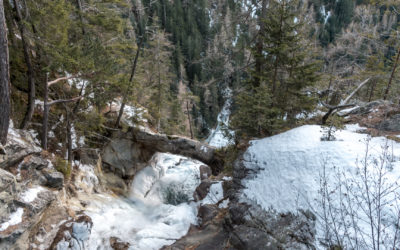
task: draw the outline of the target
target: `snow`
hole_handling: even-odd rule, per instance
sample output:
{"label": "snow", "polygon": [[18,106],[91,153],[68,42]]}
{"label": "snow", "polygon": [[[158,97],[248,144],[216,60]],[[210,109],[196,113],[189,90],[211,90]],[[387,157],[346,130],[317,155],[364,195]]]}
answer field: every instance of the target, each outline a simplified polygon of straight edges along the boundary
{"label": "snow", "polygon": [[205,198],[201,201],[199,202],[203,205],[210,204],[215,204],[219,202],[219,201],[223,199],[223,191],[222,182],[220,181],[216,183],[215,183],[210,186],[210,188],[209,192]]}
{"label": "snow", "polygon": [[33,202],[37,197],[37,195],[41,192],[45,190],[44,188],[40,186],[35,186],[37,187],[30,188],[25,191],[21,194],[21,200],[27,203]]}
{"label": "snow", "polygon": [[[244,156],[244,163],[247,168],[259,172],[254,176],[243,180],[242,201],[250,203],[256,203],[266,210],[280,213],[295,212],[299,209],[310,209],[317,215],[322,213],[322,208],[320,204],[321,197],[319,193],[321,189],[321,173],[326,171],[329,183],[329,187],[333,187],[340,171],[341,177],[348,181],[352,181],[360,175],[360,166],[366,150],[366,143],[369,139],[369,153],[372,158],[369,162],[376,162],[382,154],[382,147],[390,146],[389,151],[394,153],[390,163],[390,169],[384,179],[391,185],[396,185],[400,177],[400,144],[381,137],[368,138],[369,135],[354,133],[362,127],[355,125],[350,125],[344,130],[336,132],[337,141],[321,141],[322,127],[315,125],[306,125],[272,137],[251,141],[249,147]],[[365,231],[369,230],[364,218],[361,206],[356,213],[360,219],[360,227]],[[317,238],[323,238],[320,217],[317,227]],[[363,196],[361,189],[353,186],[353,192]],[[386,201],[395,206],[393,197],[389,196]],[[385,219],[387,220],[391,211],[385,209]],[[334,200],[332,205],[341,205],[338,200]],[[373,169],[367,169],[373,173],[371,178],[376,175]]]}
{"label": "snow", "polygon": [[337,112],[339,116],[346,116],[352,111],[358,108],[359,108],[359,106],[355,106],[350,108],[344,109],[342,110]]}
{"label": "snow", "polygon": [[229,130],[228,131],[229,123],[229,119],[231,112],[230,107],[231,109],[232,101],[232,90],[228,87],[223,94],[226,99],[225,103],[222,109],[217,118],[218,125],[217,125],[216,129],[213,129],[210,134],[206,141],[210,146],[213,146],[219,148],[225,147],[229,145],[234,143],[232,138],[234,137],[234,132]]}
{"label": "snow", "polygon": [[93,191],[99,184],[100,183],[98,178],[96,174],[95,173],[95,166],[84,164],[80,164],[78,160],[73,163],[77,166],[78,166],[79,172],[76,178],[75,179],[76,183],[75,184],[81,192],[81,190],[82,190],[89,194],[93,192]]}
{"label": "snow", "polygon": [[165,245],[169,245],[186,234],[191,224],[197,224],[197,205],[193,200],[192,194],[200,183],[200,170],[201,162],[186,157],[165,153],[156,153],[148,166],[137,173],[131,185],[131,191],[129,197],[125,199],[115,197],[111,195],[92,195],[89,204],[85,213],[91,217],[93,222],[92,232],[88,244],[88,249],[111,249],[108,238],[115,236],[131,244],[131,249],[158,249]]}
{"label": "snow", "polygon": [[11,214],[9,220],[1,224],[0,225],[0,231],[4,231],[5,230],[10,226],[16,225],[22,222],[22,218],[24,211],[24,209],[20,207],[16,211]]}

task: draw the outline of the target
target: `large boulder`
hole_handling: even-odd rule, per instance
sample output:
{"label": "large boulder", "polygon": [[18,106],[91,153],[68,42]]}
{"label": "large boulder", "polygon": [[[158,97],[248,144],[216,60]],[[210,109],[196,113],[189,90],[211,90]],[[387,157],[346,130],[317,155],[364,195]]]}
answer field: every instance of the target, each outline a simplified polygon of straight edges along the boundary
{"label": "large boulder", "polygon": [[169,136],[161,134],[157,134],[135,129],[132,130],[125,133],[121,132],[118,132],[114,134],[112,139],[102,152],[102,160],[111,170],[125,178],[132,178],[135,174],[138,171],[145,167],[147,163],[155,152],[160,152],[177,154],[193,158],[203,162],[211,167],[212,172],[215,174],[221,172],[223,165],[223,160],[219,157],[215,148],[201,142],[184,137],[178,136]]}
{"label": "large boulder", "polygon": [[46,180],[45,184],[46,186],[51,188],[62,189],[64,185],[64,176],[62,173],[55,170],[49,169],[44,169],[42,172]]}
{"label": "large boulder", "polygon": [[38,154],[43,150],[39,147],[30,133],[24,130],[9,129],[8,137],[6,145],[2,149],[2,157],[0,157],[0,168],[6,169],[15,165],[22,161],[26,156],[34,154]]}
{"label": "large boulder", "polygon": [[376,127],[377,129],[385,131],[396,132],[400,132],[400,114],[396,114],[391,117],[384,120],[379,124]]}

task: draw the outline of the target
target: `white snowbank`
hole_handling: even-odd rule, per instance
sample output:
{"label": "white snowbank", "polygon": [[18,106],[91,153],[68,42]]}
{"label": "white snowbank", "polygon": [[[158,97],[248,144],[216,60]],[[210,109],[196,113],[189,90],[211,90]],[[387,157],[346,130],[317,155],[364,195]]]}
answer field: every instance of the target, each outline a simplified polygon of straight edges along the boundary
{"label": "white snowbank", "polygon": [[[322,132],[321,126],[308,125],[293,129],[284,133],[267,138],[251,141],[251,145],[244,156],[244,163],[247,168],[259,171],[253,179],[250,178],[243,180],[244,189],[242,195],[242,199],[250,203],[255,202],[266,210],[271,209],[279,213],[291,212],[296,213],[298,209],[310,209],[317,214],[322,213],[320,204],[321,178],[325,166],[326,175],[328,179],[328,187],[333,188],[339,172],[343,179],[357,178],[360,172],[361,162],[365,154],[367,135],[351,132],[362,128],[356,125],[346,127],[351,131],[345,130],[336,132],[337,141],[321,141]],[[397,185],[400,175],[400,144],[387,140],[382,137],[373,137],[369,143],[369,154],[372,162],[377,161],[382,154],[382,148],[386,145],[390,146],[389,151],[394,153],[390,163],[390,170],[384,180],[391,184]],[[362,193],[362,188],[353,186],[353,193]],[[362,230],[369,230],[364,221],[359,223]],[[388,197],[385,201],[394,203],[393,197]],[[319,237],[323,237],[321,228],[317,228]],[[392,211],[385,211],[385,219],[390,219],[388,214]],[[333,205],[340,205],[338,200],[332,200]],[[365,220],[362,214],[357,214],[361,221]],[[373,169],[369,169],[370,173],[375,173]],[[358,213],[364,208],[360,207]]]}
{"label": "white snowbank", "polygon": [[196,188],[200,183],[200,170],[201,162],[184,157],[165,153],[157,153],[153,157],[150,165],[138,173],[135,177],[131,187],[131,193],[129,199],[123,199],[108,195],[93,195],[85,213],[93,219],[93,228],[88,244],[88,249],[111,249],[109,239],[112,235],[132,244],[130,249],[143,249],[147,250],[158,249],[165,245],[169,245],[186,234],[191,224],[197,224],[197,204],[193,200],[192,196]]}
{"label": "white snowbank", "polygon": [[16,211],[11,214],[9,220],[1,224],[0,225],[0,231],[4,231],[5,230],[10,226],[16,225],[22,222],[22,218],[24,210],[23,208],[18,208]]}

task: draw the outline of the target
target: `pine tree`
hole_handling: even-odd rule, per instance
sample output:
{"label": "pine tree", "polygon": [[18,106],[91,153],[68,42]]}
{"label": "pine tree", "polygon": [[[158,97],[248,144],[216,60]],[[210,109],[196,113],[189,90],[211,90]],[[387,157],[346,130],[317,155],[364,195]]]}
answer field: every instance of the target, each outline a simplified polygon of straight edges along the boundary
{"label": "pine tree", "polygon": [[[318,79],[316,74],[317,68],[315,63],[310,60],[311,56],[304,38],[302,35],[303,24],[296,15],[297,1],[281,0],[283,1],[274,0],[276,1],[270,1],[268,9],[269,16],[264,20],[264,30],[260,34],[262,38],[262,50],[260,54],[260,49],[258,42],[252,49],[253,57],[258,59],[258,66],[262,64],[262,70],[254,67],[250,72],[251,78],[248,84],[256,86],[260,83],[260,87],[247,88],[246,94],[250,97],[240,96],[237,101],[239,110],[234,116],[237,122],[233,122],[233,126],[238,125],[241,131],[245,131],[246,125],[249,126],[247,132],[252,136],[259,136],[273,133],[276,127],[284,122],[291,124],[295,121],[295,115],[304,111],[308,111],[312,109],[315,102],[312,96],[307,92],[306,88],[313,85]],[[249,111],[253,109],[262,118],[257,120],[255,114]],[[251,100],[256,97],[263,98],[265,100]],[[250,120],[256,119],[253,123]],[[261,108],[260,105],[266,105]],[[260,124],[265,121],[264,125]],[[243,119],[242,123],[239,119]],[[263,91],[267,93],[260,93]]]}

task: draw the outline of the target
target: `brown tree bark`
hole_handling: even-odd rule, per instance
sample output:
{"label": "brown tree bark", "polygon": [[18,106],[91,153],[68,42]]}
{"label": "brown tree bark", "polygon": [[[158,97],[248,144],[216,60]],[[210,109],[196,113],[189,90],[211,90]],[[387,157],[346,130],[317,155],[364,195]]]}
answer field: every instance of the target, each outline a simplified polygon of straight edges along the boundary
{"label": "brown tree bark", "polygon": [[392,81],[394,77],[395,72],[397,68],[400,57],[400,47],[398,50],[396,59],[394,64],[393,67],[391,75],[386,89],[384,95],[383,99],[386,100],[388,96],[390,88],[391,88]]}
{"label": "brown tree bark", "polygon": [[9,54],[8,50],[7,29],[5,19],[3,0],[0,0],[0,143],[5,144],[7,140],[8,129],[9,127],[10,105],[9,72]]}
{"label": "brown tree bark", "polygon": [[47,150],[48,146],[47,147],[48,135],[48,115],[49,111],[48,98],[48,86],[49,88],[48,81],[48,73],[46,76],[46,81],[44,85],[44,105],[43,110],[44,108],[43,115],[42,134],[42,139],[41,144],[42,142],[42,148],[45,150]]}
{"label": "brown tree bark", "polygon": [[34,112],[35,98],[35,91],[34,72],[31,57],[31,53],[27,39],[26,34],[26,29],[23,20],[21,12],[19,8],[20,4],[18,0],[14,0],[14,6],[16,13],[16,19],[20,31],[23,48],[24,54],[24,58],[28,69],[27,73],[28,81],[28,106],[23,120],[20,126],[21,129],[26,129],[31,121]]}

